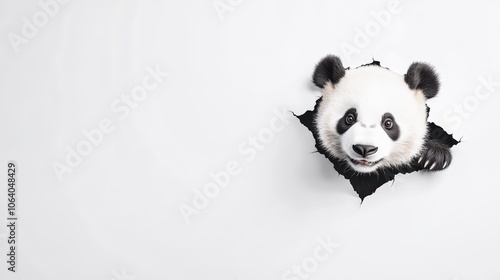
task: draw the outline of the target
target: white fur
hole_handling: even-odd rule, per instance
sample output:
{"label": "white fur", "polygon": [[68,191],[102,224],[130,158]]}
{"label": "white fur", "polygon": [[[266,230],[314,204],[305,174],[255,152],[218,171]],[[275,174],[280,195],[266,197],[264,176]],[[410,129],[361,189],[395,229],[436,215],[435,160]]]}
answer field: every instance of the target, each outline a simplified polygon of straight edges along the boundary
{"label": "white fur", "polygon": [[[376,66],[366,66],[346,71],[345,76],[333,87],[330,82],[324,87],[323,99],[318,109],[316,120],[316,125],[322,145],[336,157],[347,161],[356,172],[372,172],[381,167],[388,166],[399,166],[409,163],[412,158],[420,153],[426,136],[426,113],[425,98],[420,90],[411,90],[405,82],[403,77],[387,69]],[[349,161],[347,156],[356,159],[363,159],[351,149],[354,144],[372,145],[378,148],[377,152],[364,159],[374,162],[381,159],[379,163],[373,166],[363,166],[354,164]],[[399,126],[400,132],[399,138],[395,141],[389,138],[381,125],[383,113],[391,113]],[[343,134],[339,135],[336,130],[338,122],[349,108],[355,108],[357,112],[357,122]]]}

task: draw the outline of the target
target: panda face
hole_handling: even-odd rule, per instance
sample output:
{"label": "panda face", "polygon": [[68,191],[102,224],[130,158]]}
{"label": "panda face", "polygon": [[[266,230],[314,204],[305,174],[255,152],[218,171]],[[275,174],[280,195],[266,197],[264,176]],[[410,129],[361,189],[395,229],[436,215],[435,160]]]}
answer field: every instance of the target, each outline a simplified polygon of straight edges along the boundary
{"label": "panda face", "polygon": [[354,171],[365,173],[373,172],[382,167],[397,167],[408,163],[421,151],[427,132],[426,96],[422,90],[410,88],[404,77],[389,70],[376,65],[369,65],[350,70],[346,70],[341,78],[334,84],[330,79],[323,84],[323,99],[319,107],[315,122],[321,145],[333,155],[338,158],[347,162]]}

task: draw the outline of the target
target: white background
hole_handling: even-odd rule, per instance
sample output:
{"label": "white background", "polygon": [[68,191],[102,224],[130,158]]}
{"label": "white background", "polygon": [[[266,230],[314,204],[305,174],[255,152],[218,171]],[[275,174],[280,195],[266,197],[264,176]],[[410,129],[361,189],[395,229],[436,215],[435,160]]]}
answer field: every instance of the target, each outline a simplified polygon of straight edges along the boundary
{"label": "white background", "polygon": [[[500,185],[498,181],[498,115],[500,86],[496,85],[487,97],[478,100],[473,92],[487,93],[479,78],[500,81],[498,5],[491,1],[478,1],[464,5],[455,2],[419,1],[399,1],[400,13],[392,14],[389,24],[371,36],[365,46],[356,45],[357,28],[363,30],[375,21],[372,14],[387,9],[388,1],[221,1],[232,9],[218,14],[212,1],[82,1],[74,0],[64,5],[29,39],[16,47],[10,42],[8,34],[22,36],[23,16],[33,23],[33,16],[43,10],[37,1],[0,1],[0,155],[2,186],[0,194],[0,279],[73,279],[114,280],[192,279],[227,280],[282,279],[291,267],[312,260],[319,238],[335,242],[339,246],[307,274],[308,279],[500,279]],[[453,149],[454,161],[444,173],[399,175],[394,184],[386,184],[361,204],[350,184],[335,172],[330,162],[315,151],[311,133],[291,116],[283,126],[253,157],[238,150],[240,146],[251,148],[248,138],[268,133],[276,110],[300,113],[312,108],[320,92],[310,83],[315,64],[326,54],[339,54],[347,68],[370,62],[372,57],[402,75],[413,61],[425,61],[435,65],[443,83],[439,96],[429,101],[431,119],[464,141]],[[7,272],[7,162],[11,159],[18,163],[18,230],[17,273]],[[213,181],[209,172],[221,172],[231,160],[238,162],[240,173],[230,178],[230,183],[187,223],[179,209],[180,205],[192,205],[193,193]],[[110,119],[115,128],[70,172],[63,174],[60,182],[53,169],[54,161],[64,165],[68,151],[86,139],[81,130],[97,129],[101,120]],[[114,101],[141,84],[149,66],[171,74],[123,119],[110,108]],[[458,115],[453,108],[467,105],[467,116]],[[358,53],[347,54],[340,46],[358,47]]]}

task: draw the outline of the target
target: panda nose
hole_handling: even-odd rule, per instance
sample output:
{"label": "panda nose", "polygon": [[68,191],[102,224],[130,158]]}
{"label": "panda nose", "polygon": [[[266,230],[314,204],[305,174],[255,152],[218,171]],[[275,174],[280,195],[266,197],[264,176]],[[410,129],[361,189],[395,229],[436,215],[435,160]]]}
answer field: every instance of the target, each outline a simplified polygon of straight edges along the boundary
{"label": "panda nose", "polygon": [[379,148],[374,146],[368,145],[364,145],[358,144],[352,146],[353,150],[358,154],[364,157],[374,154],[378,149]]}

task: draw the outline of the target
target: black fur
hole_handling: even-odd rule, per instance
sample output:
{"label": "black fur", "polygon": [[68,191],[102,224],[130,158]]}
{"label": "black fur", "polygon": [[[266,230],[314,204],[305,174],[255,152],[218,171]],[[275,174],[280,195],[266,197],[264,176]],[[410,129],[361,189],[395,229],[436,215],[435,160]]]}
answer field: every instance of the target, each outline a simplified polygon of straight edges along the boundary
{"label": "black fur", "polygon": [[353,114],[356,120],[357,120],[357,114],[356,109],[352,108],[348,109],[342,118],[338,120],[336,128],[338,134],[340,135],[346,132],[356,121],[352,124],[347,124],[345,120],[346,118],[349,114]]}
{"label": "black fur", "polygon": [[449,148],[446,144],[435,139],[430,139],[424,144],[424,148],[419,158],[418,163],[422,168],[428,170],[437,171],[442,170],[448,167],[452,160],[452,156]]}
{"label": "black fur", "polygon": [[[432,165],[436,163],[432,171],[442,170],[448,167],[452,161],[452,157],[450,149],[453,146],[459,143],[460,141],[455,140],[452,135],[448,134],[444,129],[432,122],[427,122],[427,137],[423,148],[421,153],[419,157],[415,159],[417,166],[418,165],[423,169],[431,170]],[[427,161],[429,161],[427,165]]]}
{"label": "black fur", "polygon": [[411,89],[417,89],[421,90],[426,98],[429,99],[437,95],[440,85],[439,79],[437,74],[431,66],[425,63],[419,62],[413,62],[410,66],[407,72],[404,77],[405,81]]}
{"label": "black fur", "polygon": [[313,83],[320,88],[324,88],[326,84],[330,81],[334,85],[339,82],[341,78],[345,76],[345,70],[340,59],[336,56],[330,55],[322,59],[316,66],[313,76]]}
{"label": "black fur", "polygon": [[[382,127],[388,136],[394,141],[396,141],[398,138],[399,140],[400,132],[399,126],[391,113],[386,113],[382,116],[381,125]],[[393,127],[390,129],[386,129],[384,126],[384,121],[389,118],[391,119],[393,123]]]}

